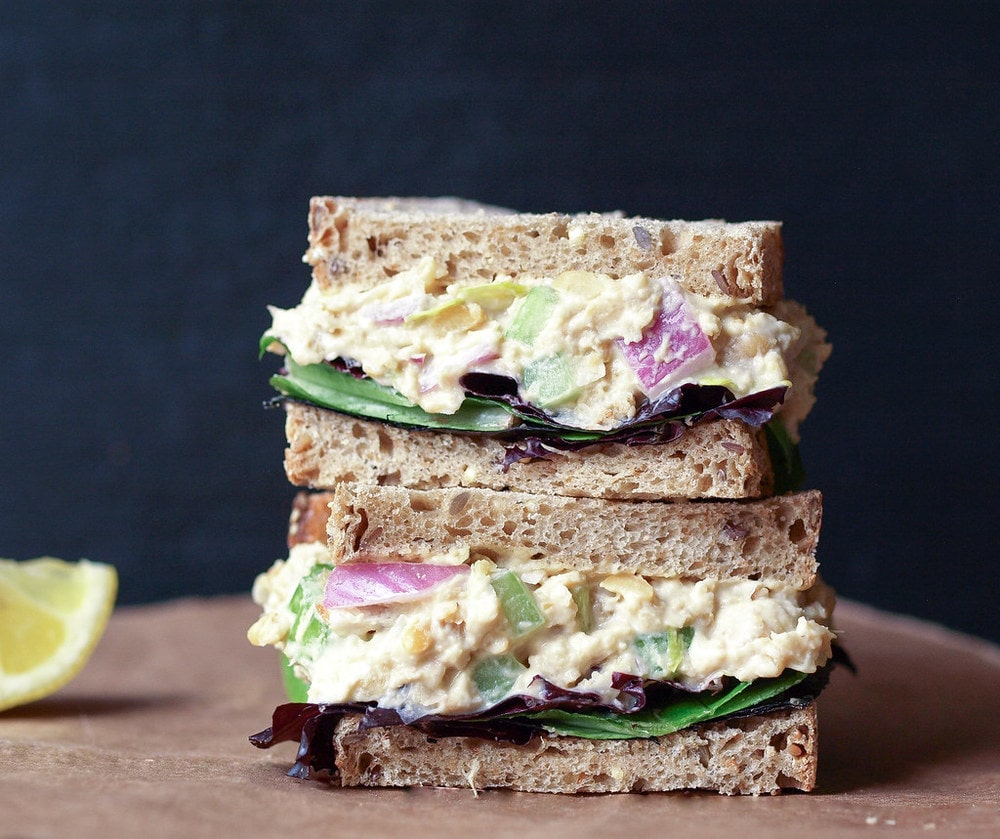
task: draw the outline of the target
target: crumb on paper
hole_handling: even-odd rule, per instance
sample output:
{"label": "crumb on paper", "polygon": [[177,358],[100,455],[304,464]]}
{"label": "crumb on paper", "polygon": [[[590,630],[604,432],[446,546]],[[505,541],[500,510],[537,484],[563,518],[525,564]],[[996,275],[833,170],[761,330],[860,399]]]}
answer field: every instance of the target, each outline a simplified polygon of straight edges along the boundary
{"label": "crumb on paper", "polygon": [[[878,815],[870,815],[866,817],[865,821],[867,825],[872,826],[877,824],[881,821]],[[881,820],[883,825],[891,827],[896,826],[896,819],[892,818],[886,818]],[[934,825],[931,823],[931,828],[928,828],[926,824],[924,829],[933,829]]]}

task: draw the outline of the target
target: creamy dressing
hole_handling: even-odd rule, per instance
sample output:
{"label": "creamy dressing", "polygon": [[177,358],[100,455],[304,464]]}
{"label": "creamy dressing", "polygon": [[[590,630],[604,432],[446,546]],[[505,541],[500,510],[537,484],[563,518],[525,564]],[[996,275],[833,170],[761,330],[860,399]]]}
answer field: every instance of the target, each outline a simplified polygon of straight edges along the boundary
{"label": "creamy dressing", "polygon": [[[484,657],[511,654],[526,668],[510,687],[507,695],[537,693],[536,675],[564,688],[598,693],[608,703],[618,696],[611,683],[613,672],[655,677],[636,647],[636,638],[688,626],[691,636],[672,679],[696,689],[727,675],[744,680],[777,676],[787,668],[811,673],[828,660],[834,634],[828,626],[833,604],[832,592],[820,583],[803,592],[776,581],[724,580],[690,581],[623,574],[604,575],[572,571],[549,575],[539,572],[521,575],[546,621],[541,629],[519,638],[512,633],[491,580],[498,567],[488,559],[473,562],[468,573],[451,578],[417,601],[368,607],[313,610],[324,628],[323,637],[289,637],[295,618],[288,606],[300,578],[330,557],[321,544],[294,545],[287,561],[279,561],[256,581],[252,595],[264,612],[247,634],[255,645],[273,645],[283,650],[309,684],[310,702],[373,701],[411,713],[465,713],[491,706],[478,692],[472,672]],[[572,590],[588,586],[593,625],[583,632]]]}
{"label": "creamy dressing", "polygon": [[[623,358],[619,342],[637,343],[658,314],[667,284],[678,292],[671,279],[639,273],[615,279],[591,272],[567,271],[553,277],[497,276],[490,284],[452,278],[435,259],[428,257],[370,289],[343,284],[324,291],[313,282],[297,307],[288,310],[271,307],[272,325],[266,334],[277,339],[297,363],[305,365],[344,357],[358,362],[369,377],[398,391],[429,413],[450,414],[458,410],[465,396],[459,379],[471,370],[511,376],[520,383],[523,397],[540,404],[559,421],[576,427],[607,429],[631,418],[643,393],[639,379]],[[699,297],[681,292],[693,319],[711,342],[714,356],[686,381],[727,384],[737,397],[790,382],[788,351],[799,338],[799,327],[721,296]],[[541,286],[553,289],[555,302],[536,335],[520,340],[509,333],[532,289]],[[545,385],[529,385],[525,380],[538,365],[563,372],[571,380],[546,402]],[[666,342],[656,350],[660,361],[671,352]]]}

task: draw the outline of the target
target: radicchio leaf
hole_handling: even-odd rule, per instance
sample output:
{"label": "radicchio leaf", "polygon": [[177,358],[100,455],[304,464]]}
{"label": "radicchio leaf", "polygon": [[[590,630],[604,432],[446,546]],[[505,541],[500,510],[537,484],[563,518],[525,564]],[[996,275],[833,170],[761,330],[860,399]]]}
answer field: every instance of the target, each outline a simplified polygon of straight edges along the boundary
{"label": "radicchio leaf", "polygon": [[559,423],[542,410],[527,402],[519,395],[515,378],[499,374],[476,372],[464,375],[459,382],[469,395],[506,403],[526,424],[506,432],[512,435],[537,436],[548,435],[604,442],[624,442],[625,438],[654,425],[680,420],[686,425],[712,418],[740,419],[757,428],[772,419],[775,408],[782,403],[787,387],[779,386],[738,398],[725,386],[686,383],[672,389],[656,400],[646,400],[640,403],[634,416],[616,428],[605,432],[588,431]]}
{"label": "radicchio leaf", "polygon": [[556,423],[541,410],[525,402],[518,393],[516,381],[511,377],[487,373],[470,373],[462,378],[461,385],[473,395],[506,403],[525,423],[497,436],[505,443],[505,455],[501,465],[504,471],[519,461],[551,457],[553,451],[576,451],[597,443],[622,443],[630,446],[667,443],[676,440],[692,425],[719,418],[742,421],[754,427],[760,427],[773,419],[775,408],[783,402],[787,387],[779,386],[738,398],[724,386],[687,383],[674,388],[656,400],[646,400],[639,405],[634,417],[614,429],[604,432],[589,432]]}
{"label": "radicchio leaf", "polygon": [[327,363],[336,370],[346,373],[357,379],[362,379],[367,377],[360,363],[353,359],[338,357]]}
{"label": "radicchio leaf", "polygon": [[[285,399],[301,400],[354,416],[373,418],[413,430],[443,430],[455,433],[492,436],[507,449],[502,468],[523,460],[549,457],[556,451],[576,451],[599,443],[620,443],[628,445],[662,444],[677,439],[692,425],[718,418],[740,420],[756,428],[769,422],[785,396],[786,386],[779,386],[738,398],[724,386],[687,383],[676,387],[654,400],[642,399],[633,418],[610,430],[585,429],[560,423],[542,409],[525,401],[519,394],[517,381],[509,376],[473,371],[460,379],[468,397],[455,415],[427,414],[394,391],[384,388],[365,377],[355,361],[340,358],[328,364],[296,367],[289,359],[290,375],[273,377],[272,382],[285,395],[270,402],[271,407],[281,404]],[[336,371],[334,382],[324,377],[323,370]],[[357,387],[344,386],[357,380]]]}

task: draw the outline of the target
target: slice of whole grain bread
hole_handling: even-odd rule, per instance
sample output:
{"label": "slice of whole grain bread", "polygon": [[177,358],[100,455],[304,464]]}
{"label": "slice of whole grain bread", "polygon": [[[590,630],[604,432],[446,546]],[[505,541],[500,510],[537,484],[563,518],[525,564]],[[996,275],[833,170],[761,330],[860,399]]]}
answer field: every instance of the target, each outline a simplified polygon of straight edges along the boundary
{"label": "slice of whole grain bread", "polygon": [[520,461],[503,469],[505,446],[494,437],[437,431],[409,430],[294,402],[287,402],[285,470],[293,485],[330,490],[342,482],[405,486],[419,489],[453,486],[505,489],[573,496],[628,499],[737,498],[763,497],[771,492],[774,478],[764,433],[738,421],[713,421],[694,426],[674,442],[653,445],[599,444],[574,452],[552,452],[548,458]]}
{"label": "slice of whole grain bread", "polygon": [[488,282],[498,275],[554,276],[566,270],[590,271],[617,278],[641,272],[673,277],[682,287],[697,295],[720,295],[733,301],[767,307],[782,298],[783,247],[780,222],[764,221],[729,223],[718,220],[688,221],[625,217],[619,214],[521,214],[456,199],[359,198],[320,196],[311,199],[309,215],[309,247],[304,257],[321,288],[345,282],[362,288],[373,286],[430,255],[459,281]]}
{"label": "slice of whole grain bread", "polygon": [[425,491],[342,483],[329,498],[328,541],[333,562],[418,561],[460,550],[469,556],[488,557],[520,572],[558,573],[567,570],[611,574],[627,572],[648,576],[693,579],[778,579],[798,589],[808,589],[816,580],[817,566],[815,555],[822,518],[822,497],[816,490],[752,501],[706,502],[636,502],[552,496],[462,488]]}
{"label": "slice of whole grain bread", "polygon": [[524,746],[466,737],[432,738],[410,727],[358,729],[359,716],[345,717],[338,726],[333,741],[339,773],[333,780],[343,786],[392,787],[418,786],[501,788],[532,792],[571,793],[646,792],[704,788],[726,794],[775,794],[786,788],[810,790],[816,785],[817,755],[816,713],[814,703],[804,707],[698,725],[662,737],[627,740],[591,740],[574,737],[539,735]]}

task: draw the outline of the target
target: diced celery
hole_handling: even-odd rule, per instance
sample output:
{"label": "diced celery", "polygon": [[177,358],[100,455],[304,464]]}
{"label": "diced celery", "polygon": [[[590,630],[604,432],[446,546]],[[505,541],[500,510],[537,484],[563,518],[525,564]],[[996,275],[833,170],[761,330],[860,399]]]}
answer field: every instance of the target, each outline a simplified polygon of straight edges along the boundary
{"label": "diced celery", "polygon": [[329,626],[318,615],[315,610],[309,610],[309,618],[302,632],[298,637],[299,642],[304,646],[308,646],[325,641],[329,634]]}
{"label": "diced celery", "polygon": [[554,310],[559,298],[559,293],[554,289],[548,286],[535,286],[528,292],[516,314],[506,333],[507,337],[528,345],[532,345]]}
{"label": "diced celery", "polygon": [[503,612],[514,636],[518,638],[533,632],[545,624],[545,619],[531,592],[517,574],[509,570],[497,573],[491,577],[491,583],[500,601]]}
{"label": "diced celery", "polygon": [[289,602],[289,610],[297,616],[300,612],[302,607],[302,601],[304,597],[304,591],[301,581],[295,590]]}
{"label": "diced celery", "polygon": [[405,316],[404,321],[405,324],[412,324],[422,322],[430,319],[435,318],[456,307],[465,305],[461,300],[455,299],[451,299],[429,309],[417,311]]}
{"label": "diced celery", "polygon": [[593,613],[591,599],[591,590],[588,585],[582,584],[571,588],[571,596],[576,607],[577,617],[577,625],[580,631],[585,633],[589,633],[593,626]]}
{"label": "diced celery", "polygon": [[499,282],[463,288],[456,291],[453,297],[442,300],[438,305],[406,315],[404,322],[408,324],[415,324],[456,312],[459,307],[465,307],[471,302],[490,312],[499,312],[509,307],[517,297],[524,296],[528,290],[525,286],[511,282]]}
{"label": "diced celery", "polygon": [[311,613],[312,609],[308,608],[307,609],[297,612],[289,630],[288,638],[293,641],[298,639],[302,628],[308,621],[307,615]]}
{"label": "diced celery", "polygon": [[504,654],[481,659],[473,669],[473,680],[480,695],[486,702],[495,703],[505,698],[518,678],[527,668],[512,655]]}
{"label": "diced celery", "polygon": [[684,654],[690,645],[694,632],[694,627],[684,627],[682,628],[670,628],[662,632],[639,635],[635,639],[634,644],[637,654],[646,666],[649,676],[656,678],[669,677],[677,673],[683,661]]}
{"label": "diced celery", "polygon": [[516,298],[526,295],[529,289],[525,286],[511,281],[502,281],[481,285],[462,288],[456,292],[457,299],[478,304],[484,309],[493,313],[500,312],[508,308]]}
{"label": "diced celery", "polygon": [[315,607],[323,599],[327,579],[333,566],[329,564],[318,564],[311,569],[300,581],[289,602],[289,610],[296,616],[289,631],[289,638],[306,643],[323,638],[327,626],[316,616]]}
{"label": "diced celery", "polygon": [[333,564],[321,563],[312,567],[301,579],[289,603],[290,610],[297,613],[301,611],[302,607],[314,605],[322,600],[329,575],[333,568]]}
{"label": "diced celery", "polygon": [[308,683],[299,677],[295,672],[287,657],[282,653],[280,656],[280,663],[282,679],[284,688],[289,701],[294,702],[306,702],[308,693]]}
{"label": "diced celery", "polygon": [[563,356],[557,355],[535,359],[525,366],[523,373],[523,383],[526,396],[534,404],[545,407],[563,402],[575,395],[577,388],[570,367]]}

